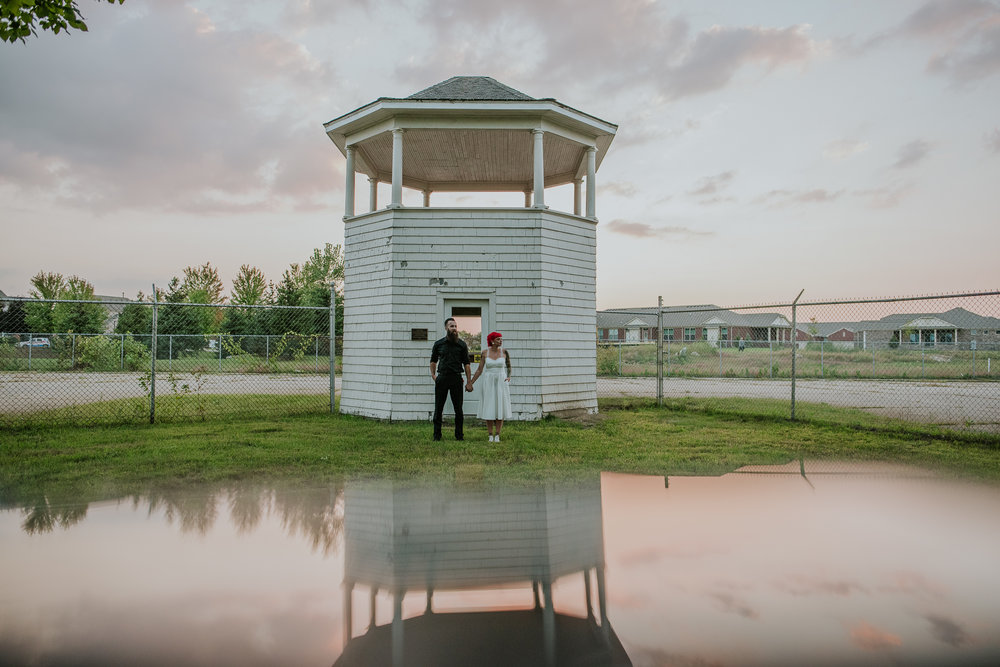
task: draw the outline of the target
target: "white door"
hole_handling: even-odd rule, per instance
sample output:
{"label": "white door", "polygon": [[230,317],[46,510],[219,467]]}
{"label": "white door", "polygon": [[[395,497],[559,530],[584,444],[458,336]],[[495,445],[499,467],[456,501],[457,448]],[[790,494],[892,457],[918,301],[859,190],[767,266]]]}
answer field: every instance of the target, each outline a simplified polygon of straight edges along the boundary
{"label": "white door", "polygon": [[[485,345],[485,335],[492,330],[489,318],[489,301],[476,299],[445,299],[445,317],[454,317],[458,326],[460,338],[466,342],[470,351],[472,375],[474,375],[478,366],[480,354]],[[472,393],[465,393],[464,397],[463,412],[467,417],[474,416],[478,411],[481,390],[478,382]],[[445,405],[445,414],[455,414],[449,399]]]}

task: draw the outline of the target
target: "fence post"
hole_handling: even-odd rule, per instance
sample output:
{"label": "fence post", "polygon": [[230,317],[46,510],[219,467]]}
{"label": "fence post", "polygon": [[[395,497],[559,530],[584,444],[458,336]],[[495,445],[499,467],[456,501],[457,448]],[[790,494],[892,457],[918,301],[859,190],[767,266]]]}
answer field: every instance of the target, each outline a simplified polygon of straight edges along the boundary
{"label": "fence post", "polygon": [[32,362],[33,340],[33,334],[29,332],[28,347],[28,370],[30,371],[32,366]]}
{"label": "fence post", "polygon": [[76,334],[71,334],[71,368],[75,367],[75,348]]}
{"label": "fence post", "polygon": [[158,310],[155,284],[153,284],[153,302],[151,324],[151,362],[150,385],[150,413],[149,420],[151,424],[154,423],[155,415],[155,386],[156,368],[157,346],[157,320]]}
{"label": "fence post", "polygon": [[335,413],[335,364],[336,344],[335,337],[336,315],[336,299],[335,284],[331,282],[330,291],[329,332],[329,354],[330,412]]}
{"label": "fence post", "polygon": [[663,325],[662,296],[658,296],[658,303],[657,334],[658,337],[657,344],[657,403],[660,408],[663,404]]}
{"label": "fence post", "polygon": [[124,365],[125,351],[124,349],[125,335],[121,333],[121,370],[124,370]]}
{"label": "fence post", "polygon": [[620,378],[622,375],[622,342],[619,338],[618,361],[618,372]]}
{"label": "fence post", "polygon": [[825,378],[824,354],[825,346],[825,340],[821,340],[821,377]]}
{"label": "fence post", "polygon": [[222,372],[222,348],[221,339],[222,335],[220,332],[217,336],[218,353],[219,371]]}
{"label": "fence post", "polygon": [[173,334],[168,334],[168,343],[169,347],[168,352],[168,370],[172,370],[172,348]]}
{"label": "fence post", "polygon": [[804,292],[803,288],[792,304],[792,321],[791,342],[792,350],[791,373],[791,420],[795,419],[796,378],[797,339],[797,302]]}
{"label": "fence post", "polygon": [[722,378],[723,376],[723,364],[722,355],[723,341],[720,336],[720,339],[718,340],[719,358],[719,377]]}

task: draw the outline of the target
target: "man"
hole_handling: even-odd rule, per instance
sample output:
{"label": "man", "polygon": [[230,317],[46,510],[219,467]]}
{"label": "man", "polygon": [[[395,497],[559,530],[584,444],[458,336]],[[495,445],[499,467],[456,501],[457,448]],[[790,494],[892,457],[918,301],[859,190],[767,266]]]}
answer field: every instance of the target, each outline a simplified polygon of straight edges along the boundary
{"label": "man", "polygon": [[435,441],[441,441],[443,411],[446,398],[450,395],[455,414],[455,440],[464,440],[463,429],[464,421],[463,406],[462,377],[463,367],[466,378],[465,391],[472,392],[471,373],[468,346],[459,338],[457,323],[454,318],[450,317],[445,320],[446,336],[434,342],[430,364],[430,375],[435,384],[435,408],[433,420]]}

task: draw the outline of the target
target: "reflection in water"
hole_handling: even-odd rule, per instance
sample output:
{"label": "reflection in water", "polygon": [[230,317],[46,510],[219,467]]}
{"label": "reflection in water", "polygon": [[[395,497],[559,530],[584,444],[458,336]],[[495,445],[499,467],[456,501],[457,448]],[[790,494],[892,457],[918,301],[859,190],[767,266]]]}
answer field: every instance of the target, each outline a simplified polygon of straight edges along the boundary
{"label": "reflection in water", "polygon": [[742,470],[722,477],[651,477],[609,474],[580,482],[504,489],[455,487],[429,489],[400,483],[358,482],[329,485],[242,483],[151,489],[107,499],[83,496],[78,489],[0,490],[0,665],[271,665],[452,664],[731,665],[1000,665],[1000,487],[946,480],[910,468],[818,466],[795,460],[785,466]]}
{"label": "reflection in water", "polygon": [[[540,485],[535,487],[481,491],[461,489],[430,489],[390,483],[349,484],[345,493],[344,635],[347,640],[343,655],[335,664],[339,667],[362,665],[454,666],[475,665],[632,665],[607,619],[600,485],[596,476],[591,482],[573,486]],[[489,591],[502,587],[523,587],[530,591],[534,602],[528,609],[446,611],[436,608],[435,595],[450,591]],[[583,583],[584,618],[556,612],[552,582],[563,576],[577,576]],[[360,636],[354,634],[356,587],[367,588],[368,627]],[[392,607],[392,622],[382,626],[377,625],[377,593],[388,590]],[[404,619],[403,600],[407,593],[420,593],[425,599],[424,613]],[[593,604],[593,588],[597,588],[597,616]]]}

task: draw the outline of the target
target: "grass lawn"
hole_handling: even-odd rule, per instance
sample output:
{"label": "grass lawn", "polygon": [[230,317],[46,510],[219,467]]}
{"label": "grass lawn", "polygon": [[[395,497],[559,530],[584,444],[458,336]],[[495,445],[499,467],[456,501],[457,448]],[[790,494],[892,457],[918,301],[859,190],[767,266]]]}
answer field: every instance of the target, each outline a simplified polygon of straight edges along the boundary
{"label": "grass lawn", "polygon": [[782,416],[746,415],[739,406],[682,399],[659,408],[650,400],[620,399],[600,402],[601,414],[578,420],[548,419],[533,423],[507,423],[501,445],[487,443],[485,427],[470,419],[464,443],[452,440],[446,424],[444,441],[432,443],[429,423],[389,423],[314,411],[279,417],[248,416],[151,425],[70,427],[42,426],[8,429],[0,434],[0,504],[43,493],[95,495],[131,493],[148,486],[256,478],[323,481],[367,477],[439,478],[487,484],[543,479],[599,471],[663,475],[718,475],[748,464],[781,464],[794,460],[883,461],[929,467],[947,474],[1000,482],[1000,436],[952,432],[854,414],[848,410],[815,405],[804,418],[793,422]]}

